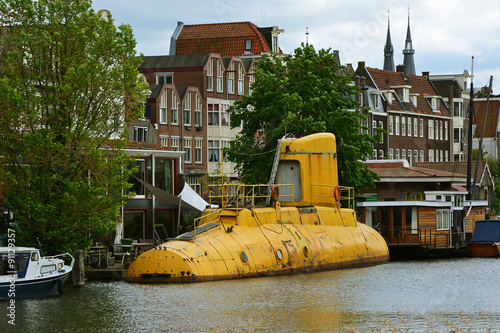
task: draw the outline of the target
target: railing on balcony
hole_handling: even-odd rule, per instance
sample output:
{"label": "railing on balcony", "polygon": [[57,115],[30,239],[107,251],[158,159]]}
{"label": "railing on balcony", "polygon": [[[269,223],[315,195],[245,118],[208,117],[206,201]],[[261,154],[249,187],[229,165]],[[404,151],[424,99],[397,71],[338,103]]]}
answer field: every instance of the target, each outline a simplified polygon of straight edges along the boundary
{"label": "railing on balcony", "polygon": [[440,231],[433,229],[394,229],[380,228],[380,232],[389,245],[419,245],[425,248],[431,248],[433,249],[440,248],[465,247],[469,243],[472,236],[472,232],[460,232]]}

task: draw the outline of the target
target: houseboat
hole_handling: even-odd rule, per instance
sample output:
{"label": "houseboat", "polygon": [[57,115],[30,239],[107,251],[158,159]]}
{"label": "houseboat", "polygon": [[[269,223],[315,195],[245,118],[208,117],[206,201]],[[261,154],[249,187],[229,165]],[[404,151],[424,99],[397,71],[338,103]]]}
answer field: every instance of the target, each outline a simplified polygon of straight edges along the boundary
{"label": "houseboat", "polygon": [[125,280],[129,282],[152,283],[193,282],[289,274],[381,264],[389,261],[389,251],[386,243],[378,231],[358,221],[354,209],[354,192],[352,188],[340,187],[338,183],[337,156],[335,136],[330,133],[319,133],[300,138],[284,137],[278,144],[270,185],[221,185],[218,197],[222,208],[207,208],[195,225],[194,230],[183,234],[142,254],[133,261],[127,271]]}
{"label": "houseboat", "polygon": [[425,163],[426,167],[410,166],[406,160],[367,161],[371,171],[377,172],[380,178],[375,188],[364,191],[364,200],[358,200],[357,205],[360,211],[360,221],[378,229],[388,244],[391,260],[404,259],[420,259],[433,257],[466,256],[466,247],[474,228],[475,221],[484,220],[487,213],[488,201],[484,194],[488,192],[477,190],[474,200],[468,200],[465,186],[466,180],[466,175],[456,171],[461,169],[456,162],[447,162],[452,172],[440,169],[441,163]]}
{"label": "houseboat", "polygon": [[[0,299],[4,300],[6,299],[36,297],[56,295],[62,292],[64,282],[71,271],[74,263],[74,259],[69,253],[53,256],[41,256],[39,249],[28,247],[0,247]],[[62,258],[67,256],[71,259],[71,263],[67,265]]]}
{"label": "houseboat", "polygon": [[500,220],[485,220],[481,221],[476,221],[474,231],[470,241],[467,245],[467,254],[474,257],[495,257],[500,255]]}

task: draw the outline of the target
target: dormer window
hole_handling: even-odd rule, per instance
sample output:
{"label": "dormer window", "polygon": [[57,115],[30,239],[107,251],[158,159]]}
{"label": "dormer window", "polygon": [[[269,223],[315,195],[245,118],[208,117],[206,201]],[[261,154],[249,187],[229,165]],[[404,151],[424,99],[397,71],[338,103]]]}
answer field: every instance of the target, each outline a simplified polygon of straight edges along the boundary
{"label": "dormer window", "polygon": [[274,26],[272,33],[272,44],[271,49],[273,53],[279,53],[279,43],[278,38],[279,34],[284,32],[284,30],[282,29],[280,29],[276,26]]}
{"label": "dormer window", "polygon": [[249,40],[246,40],[245,44],[245,48],[244,55],[248,55],[253,53],[251,53],[252,40],[248,39]]}
{"label": "dormer window", "polygon": [[417,107],[418,94],[410,94],[410,99],[411,103],[415,106],[413,107]]}
{"label": "dormer window", "polygon": [[173,84],[173,73],[157,73],[157,84],[161,85],[164,84]]}

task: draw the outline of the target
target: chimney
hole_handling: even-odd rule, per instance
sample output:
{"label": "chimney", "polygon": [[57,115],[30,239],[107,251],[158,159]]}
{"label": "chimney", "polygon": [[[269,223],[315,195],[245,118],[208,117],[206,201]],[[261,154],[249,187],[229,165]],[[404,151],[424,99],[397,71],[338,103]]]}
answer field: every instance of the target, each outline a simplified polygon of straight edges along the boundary
{"label": "chimney", "polygon": [[359,61],[358,64],[358,69],[359,67],[364,68],[365,66],[365,61]]}
{"label": "chimney", "polygon": [[170,50],[169,55],[175,55],[176,47],[176,42],[183,28],[184,24],[182,21],[178,21],[177,24],[177,25],[171,37]]}
{"label": "chimney", "polygon": [[404,75],[406,67],[405,65],[397,65],[396,68],[396,72],[403,73]]}
{"label": "chimney", "polygon": [[424,72],[422,72],[422,76],[429,80],[430,74],[430,72],[428,71]]}

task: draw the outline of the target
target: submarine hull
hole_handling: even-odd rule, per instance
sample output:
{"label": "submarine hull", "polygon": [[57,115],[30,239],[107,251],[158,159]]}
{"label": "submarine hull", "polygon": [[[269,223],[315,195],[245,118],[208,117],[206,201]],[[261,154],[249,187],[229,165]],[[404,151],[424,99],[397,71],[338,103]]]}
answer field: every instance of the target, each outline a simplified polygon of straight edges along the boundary
{"label": "submarine hull", "polygon": [[183,283],[266,276],[284,275],[367,266],[389,262],[389,253],[386,243],[378,232],[366,225],[356,222],[354,212],[349,210],[338,210],[331,208],[310,209],[305,213],[296,208],[288,207],[280,210],[269,208],[236,211],[224,210],[217,213],[214,219],[199,227],[197,235],[182,235],[142,254],[133,261],[127,272],[125,280],[129,282],[150,283]]}

